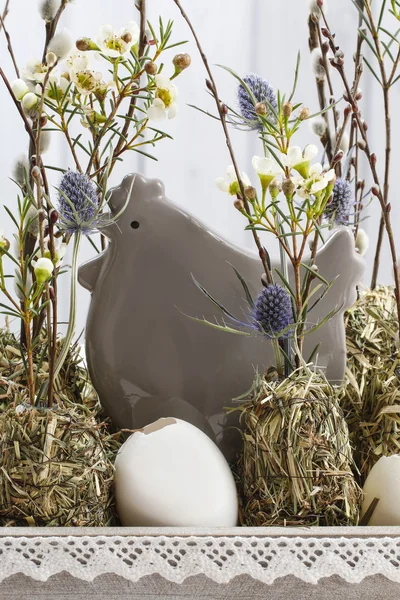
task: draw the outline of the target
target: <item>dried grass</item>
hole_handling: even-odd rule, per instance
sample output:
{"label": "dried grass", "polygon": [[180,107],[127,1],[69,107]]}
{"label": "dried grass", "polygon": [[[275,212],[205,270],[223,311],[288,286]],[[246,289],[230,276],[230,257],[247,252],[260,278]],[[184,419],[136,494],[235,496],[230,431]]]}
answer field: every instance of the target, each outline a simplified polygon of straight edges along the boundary
{"label": "dried grass", "polygon": [[[52,408],[29,406],[25,374],[17,340],[8,331],[2,330],[0,336],[0,526],[108,526],[117,523],[113,487],[113,462],[120,446],[119,435],[110,434],[109,425],[104,419],[97,395],[89,381],[87,372],[81,362],[77,348],[72,348],[56,383],[55,404]],[[36,368],[38,383],[47,377],[47,368],[43,361],[37,361]]]}
{"label": "dried grass", "polygon": [[244,450],[238,465],[239,478],[241,482],[243,524],[250,526],[311,526],[357,525],[361,492],[354,480],[352,469],[353,459],[348,437],[348,432],[339,403],[338,391],[331,386],[321,374],[302,369],[295,372],[282,382],[268,381],[264,378],[256,377],[248,400],[239,408],[244,426]]}
{"label": "dried grass", "polygon": [[362,484],[372,467],[381,456],[388,456],[400,453],[400,353],[396,345],[398,330],[396,307],[393,287],[381,286],[373,290],[369,290],[362,294],[358,301],[346,314],[347,348],[346,393],[342,404],[349,427],[351,439],[355,449],[355,459],[361,474],[360,480]]}

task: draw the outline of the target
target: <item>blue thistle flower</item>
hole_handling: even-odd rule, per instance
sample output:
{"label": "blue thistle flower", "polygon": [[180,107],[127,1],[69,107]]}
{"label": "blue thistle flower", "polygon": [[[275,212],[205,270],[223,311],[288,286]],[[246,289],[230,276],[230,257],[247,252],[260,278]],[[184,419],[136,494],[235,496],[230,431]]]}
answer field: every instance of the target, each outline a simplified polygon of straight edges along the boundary
{"label": "blue thistle flower", "polygon": [[[269,338],[275,337],[280,332],[293,323],[293,318],[291,300],[287,290],[276,284],[270,284],[262,290],[256,301],[251,315],[254,322],[254,327],[263,333]],[[283,334],[280,338],[288,338],[289,331]]]}
{"label": "blue thistle flower", "polygon": [[[275,93],[270,83],[256,74],[251,74],[243,78],[243,81],[247,86],[254,96],[256,103],[264,103],[266,107],[266,118],[275,122],[275,116],[271,110],[271,106],[275,111],[279,110]],[[261,120],[255,110],[255,103],[243,85],[241,83],[238,89],[238,100],[239,106],[243,119],[243,125],[250,130],[262,130],[263,125]]]}
{"label": "blue thistle flower", "polygon": [[354,206],[354,199],[353,188],[347,180],[343,179],[337,179],[333,189],[331,201],[326,206],[324,212],[325,217],[337,225],[349,225],[349,219],[352,209]]}
{"label": "blue thistle flower", "polygon": [[89,234],[98,226],[100,221],[99,217],[100,203],[99,195],[95,183],[86,175],[78,172],[68,171],[62,177],[59,188],[58,205],[58,209],[60,220],[64,228],[68,233],[73,234],[80,232],[85,235]]}

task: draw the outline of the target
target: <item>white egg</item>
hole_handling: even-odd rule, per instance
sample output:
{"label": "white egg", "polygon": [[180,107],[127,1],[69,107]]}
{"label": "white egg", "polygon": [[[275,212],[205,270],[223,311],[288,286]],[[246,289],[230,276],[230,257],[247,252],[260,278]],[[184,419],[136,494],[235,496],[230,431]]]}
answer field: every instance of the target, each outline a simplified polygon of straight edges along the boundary
{"label": "white egg", "polygon": [[237,525],[238,511],[237,493],[234,479],[228,464],[220,450],[209,437],[196,427],[182,420],[173,418],[163,418],[137,432],[133,433],[120,449],[115,462],[115,486],[117,509],[121,522],[125,526],[153,526],[228,527]]}
{"label": "white egg", "polygon": [[366,512],[375,498],[380,499],[368,524],[372,526],[400,526],[400,455],[395,455],[390,457],[381,457],[371,470],[364,484],[364,497],[362,509],[362,516]]}

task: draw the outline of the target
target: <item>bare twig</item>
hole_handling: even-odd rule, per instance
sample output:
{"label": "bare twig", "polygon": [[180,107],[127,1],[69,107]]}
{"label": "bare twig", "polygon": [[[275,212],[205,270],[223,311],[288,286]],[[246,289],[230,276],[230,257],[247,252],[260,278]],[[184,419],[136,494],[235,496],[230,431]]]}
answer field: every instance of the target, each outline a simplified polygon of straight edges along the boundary
{"label": "bare twig", "polygon": [[[399,271],[397,263],[397,255],[390,215],[391,210],[391,206],[385,199],[385,193],[382,189],[376,167],[377,157],[370,149],[367,131],[362,120],[356,98],[347,79],[344,67],[344,58],[332,59],[332,64],[338,72],[345,87],[346,93],[353,112],[353,119],[356,123],[362,139],[362,147],[368,160],[370,169],[375,185],[372,189],[373,193],[378,199],[380,203],[382,211],[382,215],[388,238],[392,258],[395,287],[395,294],[399,324],[400,326],[400,284]],[[322,12],[326,28],[323,32],[327,38],[332,50],[337,52],[337,46],[324,14]]]}
{"label": "bare twig", "polygon": [[[216,84],[206,55],[201,45],[196,32],[188,16],[182,6],[180,0],[173,0],[180,11],[183,18],[186,22],[192,34],[209,78],[207,85],[213,96],[216,104],[221,124],[223,128],[227,147],[229,152],[238,182],[240,190],[241,198],[243,202],[246,213],[250,214],[249,206],[240,172],[237,163],[230,137],[226,120],[225,109],[224,105],[220,102]],[[272,283],[272,277],[268,263],[267,254],[256,231],[252,228],[252,233],[261,259],[268,282]]]}

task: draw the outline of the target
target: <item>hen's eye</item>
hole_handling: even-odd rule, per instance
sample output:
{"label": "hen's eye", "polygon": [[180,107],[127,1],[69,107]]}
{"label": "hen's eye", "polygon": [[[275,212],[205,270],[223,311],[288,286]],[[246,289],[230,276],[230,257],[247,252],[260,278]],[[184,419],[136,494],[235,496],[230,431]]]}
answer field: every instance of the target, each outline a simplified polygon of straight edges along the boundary
{"label": "hen's eye", "polygon": [[131,227],[134,229],[138,229],[140,225],[138,221],[132,221],[131,223]]}

